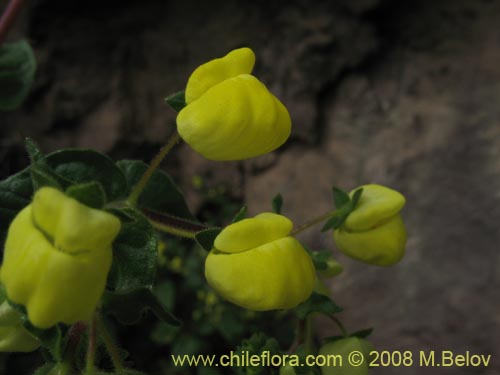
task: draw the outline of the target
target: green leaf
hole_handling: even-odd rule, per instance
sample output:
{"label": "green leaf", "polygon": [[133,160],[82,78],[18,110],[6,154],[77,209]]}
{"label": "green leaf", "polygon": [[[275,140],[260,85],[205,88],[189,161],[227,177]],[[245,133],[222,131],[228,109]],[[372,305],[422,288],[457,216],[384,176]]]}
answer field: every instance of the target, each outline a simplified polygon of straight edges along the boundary
{"label": "green leaf", "polygon": [[95,181],[90,182],[71,186],[64,192],[69,196],[77,200],[81,203],[90,207],[98,209],[102,208],[106,202],[106,194],[101,184]]}
{"label": "green leaf", "polygon": [[180,112],[186,105],[185,98],[185,94],[184,90],[179,92],[175,93],[167,97],[165,100],[176,112]]}
{"label": "green leaf", "polygon": [[312,313],[320,313],[329,316],[343,311],[343,309],[337,305],[328,297],[322,294],[317,293],[313,292],[309,298],[309,299],[295,308],[296,315],[301,319],[305,319],[309,315]]}
{"label": "green leaf", "polygon": [[127,182],[122,172],[108,156],[92,150],[84,149],[64,149],[53,152],[47,155],[45,159],[48,165],[59,179],[59,182],[64,189],[68,188],[69,186],[92,182],[97,182],[101,184],[106,194],[107,201],[113,201],[124,197],[127,191]]}
{"label": "green leaf", "polygon": [[322,250],[324,251],[309,251],[312,260],[315,267],[318,271],[324,270],[328,268],[327,262],[331,257],[331,251],[327,250]]}
{"label": "green leaf", "polygon": [[372,334],[374,329],[372,328],[367,328],[369,329],[365,329],[357,331],[351,334],[350,333],[350,337],[366,338]]}
{"label": "green leaf", "polygon": [[47,166],[39,163],[35,163],[30,167],[31,177],[33,182],[33,186],[35,191],[44,186],[48,186],[53,187],[60,190],[61,186],[59,182],[60,180],[56,174]]}
{"label": "green leaf", "polygon": [[283,198],[280,192],[273,198],[272,203],[272,211],[277,214],[281,214],[281,212],[283,204]]}
{"label": "green leaf", "polygon": [[63,348],[64,344],[63,335],[60,325],[56,325],[48,329],[41,329],[32,325],[28,318],[26,309],[23,305],[17,304],[7,299],[8,302],[12,308],[19,312],[22,324],[30,333],[41,341],[42,347],[48,350],[56,362],[60,362],[62,360]]}
{"label": "green leaf", "polygon": [[33,375],[49,375],[55,364],[56,363],[47,363],[42,366],[38,368],[34,371]]}
{"label": "green leaf", "polygon": [[44,154],[42,153],[37,145],[34,140],[28,137],[25,140],[25,147],[30,157],[31,163],[35,163],[39,161],[40,161],[44,162],[44,158],[45,158]]}
{"label": "green leaf", "polygon": [[32,85],[36,69],[36,60],[32,48],[25,40],[13,43],[6,43],[0,46],[0,110],[5,111],[13,110],[19,107],[28,94]]}
{"label": "green leaf", "polygon": [[[156,170],[141,194],[138,201],[138,206],[156,211],[161,213],[165,213],[192,220],[194,219],[188,208],[183,195],[168,174],[160,170]],[[135,186],[148,167],[144,162],[135,160],[124,160],[117,162],[117,166],[121,169],[127,179],[128,187],[128,193]]]}
{"label": "green leaf", "polygon": [[232,223],[235,223],[242,220],[246,218],[247,214],[247,207],[245,204],[234,217],[232,220]]}
{"label": "green leaf", "polygon": [[333,195],[334,203],[336,208],[339,209],[351,200],[348,193],[339,188],[335,187],[333,187]]}
{"label": "green leaf", "polygon": [[[270,357],[281,354],[279,343],[275,338],[269,337],[261,332],[253,334],[250,338],[242,341],[235,351],[235,353],[248,353],[249,356],[256,355],[260,355],[269,350]],[[237,366],[233,367],[234,372],[239,375],[258,375],[277,374],[278,369],[262,365],[264,366]]]}
{"label": "green leaf", "polygon": [[33,193],[33,187],[29,169],[28,168],[0,182],[0,243],[3,244],[5,239],[8,228],[10,224],[19,211],[20,211],[30,203]]}
{"label": "green leaf", "polygon": [[[327,221],[321,230],[323,232],[324,232],[331,229],[336,229],[340,228],[340,227],[346,219],[348,215],[347,210],[340,209],[340,210],[335,211],[332,215]],[[343,208],[347,208],[346,204]]]}
{"label": "green leaf", "polygon": [[212,250],[215,239],[222,229],[220,228],[210,228],[199,232],[195,235],[195,239],[198,244],[204,249],[208,251]]}
{"label": "green leaf", "polygon": [[354,193],[351,202],[352,207],[351,212],[355,209],[358,202],[361,197],[363,190],[363,188],[359,188],[361,189],[357,189]]}
{"label": "green leaf", "polygon": [[179,320],[172,315],[160,302],[150,288],[140,288],[135,290],[124,293],[105,292],[103,298],[103,307],[104,311],[116,317],[122,324],[129,325],[136,324],[142,317],[146,310],[150,310],[161,320],[167,324],[174,326],[180,326]]}
{"label": "green leaf", "polygon": [[113,210],[112,212],[122,219],[122,226],[119,234],[113,243],[113,261],[111,270],[108,279],[108,288],[116,292],[125,293],[143,287],[152,287],[155,278],[155,274],[157,257],[157,241],[156,232],[145,217],[141,213],[129,208],[119,210]]}

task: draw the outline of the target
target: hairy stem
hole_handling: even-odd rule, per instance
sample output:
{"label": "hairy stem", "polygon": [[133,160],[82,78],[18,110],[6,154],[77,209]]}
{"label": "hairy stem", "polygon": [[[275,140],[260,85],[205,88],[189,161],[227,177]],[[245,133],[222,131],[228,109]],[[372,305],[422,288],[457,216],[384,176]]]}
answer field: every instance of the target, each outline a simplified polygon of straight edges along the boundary
{"label": "hairy stem", "polygon": [[138,182],[134,187],[127,200],[130,206],[135,206],[140,196],[150,179],[163,160],[179,140],[180,138],[179,134],[176,131],[168,140],[166,144],[161,148],[157,155],[153,158],[148,167]]}
{"label": "hairy stem", "polygon": [[96,327],[97,319],[97,313],[93,318],[88,327],[88,347],[87,351],[86,364],[85,375],[95,375],[95,356],[97,344],[97,331]]}
{"label": "hairy stem", "polygon": [[313,226],[314,226],[324,221],[330,217],[336,211],[329,211],[329,212],[322,215],[309,221],[293,230],[289,235],[293,236],[306,230]]}
{"label": "hairy stem", "polygon": [[336,316],[332,315],[329,315],[330,319],[338,326],[341,331],[341,332],[344,337],[348,337],[349,336],[348,332],[345,327],[342,323]]}
{"label": "hairy stem", "polygon": [[5,10],[0,19],[0,46],[4,42],[7,36],[9,30],[17,16],[23,5],[24,0],[11,0],[7,6]]}
{"label": "hairy stem", "polygon": [[116,370],[119,370],[123,368],[123,364],[121,358],[118,348],[112,337],[108,331],[105,325],[101,316],[97,315],[96,319],[97,323],[97,330],[105,345],[106,349],[109,354],[112,361],[113,365]]}

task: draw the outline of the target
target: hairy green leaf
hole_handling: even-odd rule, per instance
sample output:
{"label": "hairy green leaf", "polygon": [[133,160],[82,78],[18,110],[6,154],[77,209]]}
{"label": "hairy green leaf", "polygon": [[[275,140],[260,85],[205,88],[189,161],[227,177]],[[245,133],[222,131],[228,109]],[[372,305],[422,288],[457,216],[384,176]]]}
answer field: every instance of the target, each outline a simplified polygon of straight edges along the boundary
{"label": "hairy green leaf", "polygon": [[108,289],[112,290],[116,292],[125,293],[143,287],[151,287],[154,281],[155,275],[157,256],[157,241],[156,232],[145,217],[140,213],[132,209],[112,210],[112,212],[122,219],[122,226],[119,234],[113,243],[113,261],[111,270],[108,279]]}
{"label": "hairy green leaf", "polygon": [[180,326],[179,320],[173,316],[157,298],[150,288],[139,288],[125,293],[104,292],[103,301],[103,310],[108,313],[114,316],[123,324],[128,325],[132,325],[137,323],[148,309],[152,311],[159,319],[168,324],[174,326]]}
{"label": "hairy green leaf", "polygon": [[333,187],[333,195],[334,203],[336,208],[339,209],[351,200],[348,193],[341,189],[336,187]]}
{"label": "hairy green leaf", "polygon": [[98,182],[103,187],[108,201],[113,201],[124,197],[127,191],[127,182],[123,173],[109,157],[96,151],[84,149],[64,149],[53,152],[47,155],[45,160],[54,173],[59,177],[61,186],[64,188],[74,185],[92,182]]}
{"label": "hairy green leaf", "polygon": [[81,203],[93,208],[100,209],[103,207],[106,202],[106,194],[102,185],[95,181],[84,183],[70,186],[66,191],[66,195],[67,195],[77,200]]}
{"label": "hairy green leaf", "polygon": [[31,202],[33,191],[32,181],[29,168],[28,168],[0,182],[0,243],[3,244],[5,239],[8,228],[11,222],[18,213]]}
{"label": "hairy green leaf", "polygon": [[313,292],[309,298],[309,299],[295,308],[296,315],[301,319],[305,319],[309,315],[313,313],[320,313],[326,315],[332,315],[343,311],[343,309],[337,305],[329,297],[319,293]]}
{"label": "hairy green leaf", "polygon": [[[138,206],[156,211],[161,213],[165,213],[192,220],[194,219],[187,206],[184,196],[168,174],[162,171],[157,170],[153,175],[144,189],[138,200]],[[147,164],[141,161],[133,160],[123,160],[116,163],[121,170],[122,170],[127,180],[128,186],[128,193],[135,186],[147,168]]]}

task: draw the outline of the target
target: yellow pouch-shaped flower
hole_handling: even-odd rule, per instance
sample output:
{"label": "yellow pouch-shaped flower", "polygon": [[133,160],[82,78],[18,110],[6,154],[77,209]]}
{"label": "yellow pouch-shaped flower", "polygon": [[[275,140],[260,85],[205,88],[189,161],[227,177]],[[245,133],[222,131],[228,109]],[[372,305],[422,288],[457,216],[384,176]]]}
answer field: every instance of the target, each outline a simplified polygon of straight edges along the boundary
{"label": "yellow pouch-shaped flower", "polygon": [[[405,199],[403,195],[396,191],[380,185],[371,184],[362,186],[363,192],[355,209],[347,218],[341,227],[334,231],[334,239],[338,248],[348,256],[367,263],[380,266],[390,266],[400,261],[404,254],[407,235],[403,221],[399,213],[405,203]],[[354,192],[357,188],[351,192],[351,197]]]}
{"label": "yellow pouch-shaped flower", "polygon": [[180,135],[193,149],[208,159],[221,161],[228,160],[239,160],[262,155],[279,147],[287,140],[291,131],[291,120],[287,109],[260,81],[251,74],[255,60],[253,52],[248,48],[241,48],[232,51],[222,58],[216,59],[202,65],[194,71],[188,81],[185,94],[187,106],[180,111],[177,118],[177,128]]}
{"label": "yellow pouch-shaped flower", "polygon": [[[373,348],[372,344],[366,340],[356,337],[348,337],[331,342],[324,345],[320,348],[319,355],[324,357],[327,362],[330,355],[330,363],[325,362],[330,365],[321,366],[321,371],[322,375],[364,375],[368,374],[370,352]],[[335,359],[335,356],[340,356]]]}
{"label": "yellow pouch-shaped flower", "polygon": [[292,222],[284,216],[271,213],[263,213],[252,218],[242,220],[227,227],[219,234],[214,243],[214,248],[210,251],[205,264],[205,273],[208,283],[224,298],[239,306],[252,310],[260,311],[292,308],[304,301],[310,296],[316,281],[315,270],[311,259],[300,243],[289,234],[293,226]]}
{"label": "yellow pouch-shaped flower", "polygon": [[85,321],[90,319],[104,290],[107,276],[112,262],[112,242],[119,232],[121,225],[119,219],[109,213],[88,207],[69,197],[54,188],[44,187],[36,192],[32,203],[26,207],[18,214],[9,227],[0,277],[9,299],[26,307],[29,319],[38,328],[47,328],[59,322],[71,324],[77,321]]}

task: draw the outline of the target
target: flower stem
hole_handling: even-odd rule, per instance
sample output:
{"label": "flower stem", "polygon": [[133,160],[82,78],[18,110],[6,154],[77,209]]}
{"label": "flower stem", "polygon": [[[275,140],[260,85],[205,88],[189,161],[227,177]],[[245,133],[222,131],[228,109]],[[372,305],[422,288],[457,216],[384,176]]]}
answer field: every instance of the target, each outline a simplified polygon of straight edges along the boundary
{"label": "flower stem", "polygon": [[112,337],[106,328],[106,327],[101,316],[97,315],[96,319],[97,323],[97,329],[100,335],[111,358],[115,370],[119,370],[123,368],[123,366],[119,351]]}
{"label": "flower stem", "polygon": [[339,319],[335,316],[333,315],[329,315],[330,319],[339,327],[344,337],[348,337],[349,336],[348,332],[345,327]]}
{"label": "flower stem", "polygon": [[309,221],[295,229],[290,233],[290,236],[294,236],[310,228],[311,227],[316,225],[324,221],[330,217],[336,211],[329,211],[329,212],[322,215]]}
{"label": "flower stem", "polygon": [[95,357],[97,342],[97,334],[96,325],[97,315],[95,315],[92,320],[89,324],[88,329],[88,347],[87,351],[86,364],[85,375],[95,375]]}
{"label": "flower stem", "polygon": [[166,156],[179,140],[180,136],[176,131],[168,140],[166,144],[161,148],[157,155],[153,158],[148,167],[138,182],[134,187],[127,200],[130,206],[135,206],[141,194],[152,176],[163,160]]}
{"label": "flower stem", "polygon": [[24,0],[11,0],[5,10],[0,19],[0,46],[4,42],[7,36],[9,30],[23,5]]}

